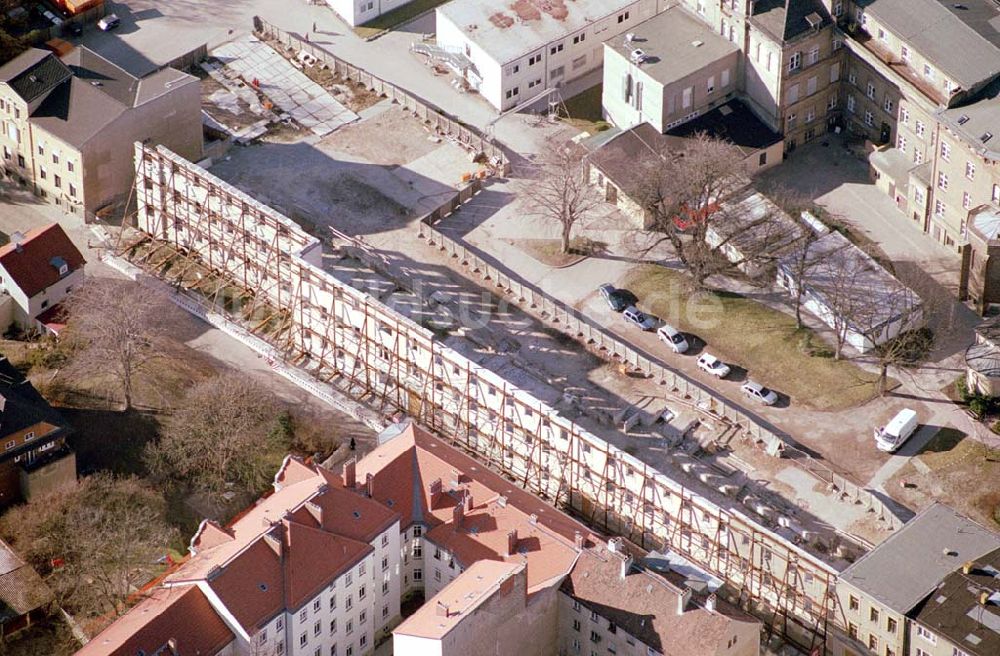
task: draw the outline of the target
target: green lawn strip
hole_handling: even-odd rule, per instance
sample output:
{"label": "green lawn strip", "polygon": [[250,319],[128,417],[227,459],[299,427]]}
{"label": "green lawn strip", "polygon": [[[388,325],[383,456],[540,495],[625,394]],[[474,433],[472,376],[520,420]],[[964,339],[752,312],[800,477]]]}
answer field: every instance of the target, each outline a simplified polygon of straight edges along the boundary
{"label": "green lawn strip", "polygon": [[386,30],[392,29],[406,23],[424,13],[444,4],[449,0],[414,0],[385,14],[381,15],[362,25],[353,27],[353,31],[361,38],[368,38]]}
{"label": "green lawn strip", "polygon": [[847,361],[834,361],[832,349],[810,329],[796,329],[794,318],[743,296],[724,292],[705,292],[708,296],[699,302],[686,285],[687,278],[681,273],[653,265],[645,265],[634,269],[619,285],[634,292],[640,298],[640,307],[683,330],[699,337],[707,343],[707,351],[748,370],[751,378],[792,398],[794,403],[819,410],[829,411],[847,409],[862,404],[874,397],[876,376]]}
{"label": "green lawn strip", "polygon": [[608,129],[609,125],[604,119],[602,111],[602,85],[599,84],[565,101],[565,108],[569,118],[563,120],[579,129],[593,133]]}

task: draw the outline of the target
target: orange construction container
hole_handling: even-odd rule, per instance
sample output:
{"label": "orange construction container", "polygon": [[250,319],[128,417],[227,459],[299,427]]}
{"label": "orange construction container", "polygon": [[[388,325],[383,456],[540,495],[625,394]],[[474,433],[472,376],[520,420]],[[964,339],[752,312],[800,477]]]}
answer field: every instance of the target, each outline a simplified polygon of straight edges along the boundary
{"label": "orange construction container", "polygon": [[73,50],[74,45],[62,39],[57,38],[53,38],[45,42],[45,47],[49,49],[59,57],[61,58],[69,52]]}
{"label": "orange construction container", "polygon": [[105,0],[51,0],[57,7],[72,16],[86,11],[103,4]]}

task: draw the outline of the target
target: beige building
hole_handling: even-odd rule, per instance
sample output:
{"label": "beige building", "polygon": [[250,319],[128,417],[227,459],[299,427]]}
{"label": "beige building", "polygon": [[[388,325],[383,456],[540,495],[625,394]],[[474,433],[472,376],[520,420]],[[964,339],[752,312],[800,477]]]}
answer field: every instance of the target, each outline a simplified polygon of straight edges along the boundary
{"label": "beige building", "polygon": [[648,121],[658,132],[666,132],[731,99],[738,89],[739,48],[710,29],[682,6],[676,6],[638,25],[625,36],[618,36],[605,42],[602,101],[605,118],[624,130]]}
{"label": "beige building", "polygon": [[934,504],[920,513],[896,533],[856,561],[841,574],[837,584],[837,610],[834,617],[835,629],[828,638],[827,651],[834,656],[857,656],[870,654],[880,656],[961,656],[960,652],[931,651],[929,645],[909,637],[922,629],[915,622],[929,605],[938,603],[935,592],[950,575],[965,563],[979,559],[1000,547],[1000,536],[941,504]]}
{"label": "beige building", "polygon": [[0,148],[4,170],[31,185],[37,195],[73,213],[94,212],[107,203],[126,196],[134,180],[133,143],[137,141],[160,143],[195,161],[203,155],[199,81],[195,77],[167,67],[139,79],[82,45],[65,55],[62,60],[47,50],[31,49],[0,68]]}

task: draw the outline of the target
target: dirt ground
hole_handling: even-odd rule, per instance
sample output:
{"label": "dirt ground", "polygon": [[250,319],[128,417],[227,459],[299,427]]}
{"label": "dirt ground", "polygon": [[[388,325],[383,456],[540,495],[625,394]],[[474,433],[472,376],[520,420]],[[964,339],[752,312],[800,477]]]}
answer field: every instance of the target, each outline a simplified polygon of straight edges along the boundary
{"label": "dirt ground", "polygon": [[[958,429],[946,428],[940,431],[917,456],[913,457],[890,481],[887,488],[894,497],[913,508],[922,508],[937,500],[945,502],[994,530],[1000,530],[1000,450],[987,448],[980,440],[971,439]],[[978,430],[989,431],[985,426]]]}
{"label": "dirt ground", "polygon": [[212,173],[243,190],[261,202],[275,208],[307,228],[330,226],[354,236],[402,228],[411,219],[441,202],[438,198],[454,191],[463,171],[471,167],[467,153],[456,145],[433,138],[419,121],[398,107],[388,107],[379,114],[340,128],[320,141],[296,140],[283,143],[269,142],[233,149],[212,167]]}

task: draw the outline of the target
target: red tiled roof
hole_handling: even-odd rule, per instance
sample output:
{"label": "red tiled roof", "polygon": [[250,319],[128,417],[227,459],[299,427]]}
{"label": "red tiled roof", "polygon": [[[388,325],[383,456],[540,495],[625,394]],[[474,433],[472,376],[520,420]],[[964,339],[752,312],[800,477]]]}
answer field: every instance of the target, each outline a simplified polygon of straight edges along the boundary
{"label": "red tiled roof", "polygon": [[52,264],[53,258],[63,258],[71,273],[86,264],[83,256],[58,224],[51,224],[27,231],[20,244],[10,243],[0,249],[0,264],[14,282],[29,298],[34,296],[58,281],[61,277],[57,267]]}
{"label": "red tiled roof", "polygon": [[158,589],[76,652],[76,656],[134,656],[142,651],[147,654],[154,654],[171,640],[176,640],[177,653],[213,656],[234,640],[234,636],[196,585]]}
{"label": "red tiled roof", "polygon": [[209,585],[240,625],[252,633],[256,628],[276,615],[283,607],[284,598],[283,587],[284,580],[281,559],[276,549],[261,537],[256,540],[235,558],[215,573],[208,575]]}
{"label": "red tiled roof", "polygon": [[288,545],[285,572],[287,589],[286,594],[286,607],[294,611],[317,594],[320,590],[345,572],[355,563],[374,550],[371,545],[330,533],[326,531],[293,522],[285,522],[286,537]]}

